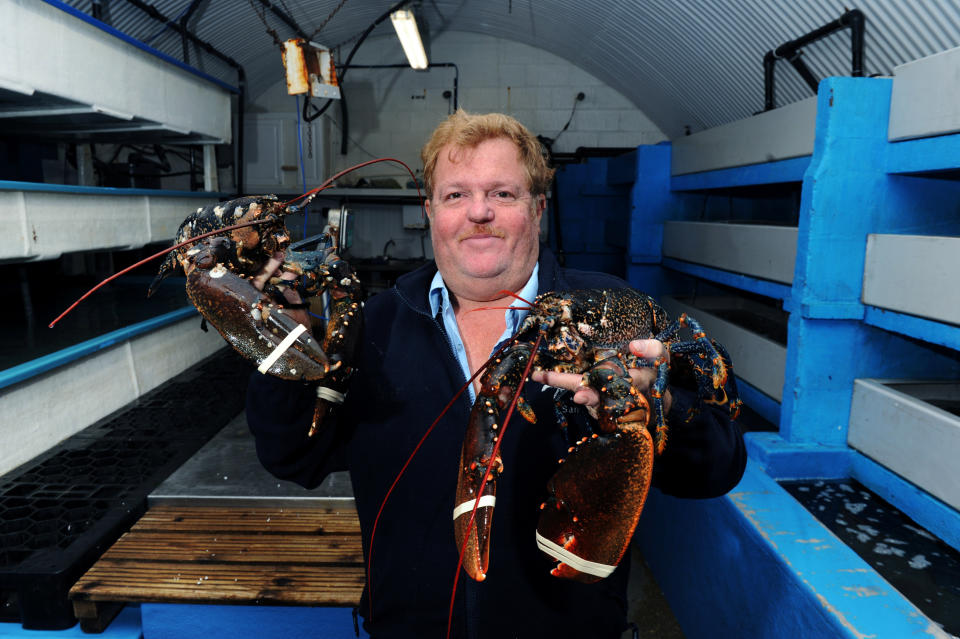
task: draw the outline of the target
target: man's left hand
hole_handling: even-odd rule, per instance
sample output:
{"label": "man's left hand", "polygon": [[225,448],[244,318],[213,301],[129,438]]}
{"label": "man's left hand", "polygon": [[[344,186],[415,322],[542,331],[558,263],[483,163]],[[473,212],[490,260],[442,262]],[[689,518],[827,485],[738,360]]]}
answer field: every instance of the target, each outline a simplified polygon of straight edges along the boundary
{"label": "man's left hand", "polygon": [[[563,373],[551,371],[537,371],[530,374],[531,380],[548,386],[566,389],[573,392],[573,402],[585,406],[590,414],[596,419],[600,400],[599,393],[591,387],[581,385],[582,375],[574,373]],[[631,353],[653,364],[659,357],[665,357],[669,363],[669,352],[662,342],[654,339],[633,340],[628,345]],[[649,390],[656,378],[656,368],[652,367],[634,368],[629,369],[634,388],[649,398]],[[668,388],[663,395],[664,414],[668,413],[672,403],[672,398]]]}

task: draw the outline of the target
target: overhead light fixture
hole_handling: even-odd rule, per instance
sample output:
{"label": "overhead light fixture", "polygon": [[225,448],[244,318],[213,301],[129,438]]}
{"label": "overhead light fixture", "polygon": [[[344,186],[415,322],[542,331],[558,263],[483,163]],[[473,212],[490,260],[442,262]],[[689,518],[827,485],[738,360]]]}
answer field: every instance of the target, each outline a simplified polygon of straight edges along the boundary
{"label": "overhead light fixture", "polygon": [[391,20],[411,68],[420,70],[428,67],[428,61],[414,15],[412,10],[401,9],[391,13]]}

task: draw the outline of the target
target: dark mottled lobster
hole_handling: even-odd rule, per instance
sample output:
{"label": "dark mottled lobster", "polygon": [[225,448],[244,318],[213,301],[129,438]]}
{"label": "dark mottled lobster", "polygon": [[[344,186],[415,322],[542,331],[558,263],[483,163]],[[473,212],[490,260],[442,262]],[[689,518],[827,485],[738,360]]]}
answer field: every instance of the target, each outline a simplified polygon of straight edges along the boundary
{"label": "dark mottled lobster", "polygon": [[[349,265],[339,257],[335,246],[312,251],[299,251],[291,242],[284,220],[286,215],[301,211],[311,198],[307,197],[300,206],[280,202],[274,195],[243,197],[201,208],[187,217],[177,230],[176,243],[181,246],[168,254],[148,292],[152,295],[161,281],[181,268],[187,274],[186,289],[189,300],[236,351],[258,366],[258,370],[284,379],[323,380],[311,429],[312,435],[331,402],[339,401],[351,372],[349,361],[358,339],[361,285]],[[328,319],[321,344],[288,312],[293,308],[309,306],[309,300],[324,293],[329,295]],[[285,257],[278,271],[295,276],[290,279],[272,276],[259,291],[251,282],[274,254],[283,251]],[[261,223],[235,229],[194,242],[190,238],[228,227],[254,222]],[[283,288],[294,289],[305,302],[293,305],[283,297]]]}
{"label": "dark mottled lobster", "polygon": [[[187,296],[208,323],[212,324],[231,346],[249,360],[257,364],[259,372],[287,379],[322,381],[317,393],[317,406],[309,433],[313,434],[331,404],[341,402],[351,371],[350,360],[358,342],[362,301],[360,281],[339,254],[335,236],[324,234],[292,245],[284,220],[288,214],[302,212],[315,195],[351,171],[379,162],[397,163],[415,178],[408,166],[395,158],[379,158],[354,165],[334,175],[319,186],[285,203],[273,195],[247,196],[201,208],[188,216],[177,230],[175,245],[109,276],[82,296],[48,325],[52,328],[92,293],[123,274],[165,254],[166,258],[148,291],[150,296],[164,279],[181,269],[187,274]],[[307,328],[288,313],[291,309],[310,306],[309,299],[327,293],[326,322],[313,322],[313,329],[323,328],[323,340],[318,344]],[[252,282],[277,252],[284,252],[284,260],[277,270],[288,277],[269,276],[261,291]],[[299,250],[301,246],[328,240],[332,246],[312,251]],[[283,292],[292,288],[305,302],[290,304]]]}
{"label": "dark mottled lobster", "polygon": [[[584,374],[582,383],[595,389],[600,397],[596,433],[576,443],[549,482],[536,533],[537,546],[557,562],[551,575],[590,583],[612,574],[628,547],[650,487],[655,454],[663,451],[668,439],[662,398],[672,368],[694,378],[701,401],[726,405],[735,418],[740,405],[728,356],[720,344],[708,339],[695,319],[683,315],[671,324],[654,298],[630,289],[553,292],[538,296],[514,338],[492,362],[481,379],[481,389],[473,407],[462,450],[454,516],[456,537],[466,572],[475,580],[483,580],[489,568],[489,545],[498,476],[504,463],[499,454],[499,443],[512,405],[528,422],[536,419],[518,392],[530,370],[543,369]],[[672,363],[656,362],[657,374],[647,399],[634,388],[627,369],[650,365],[629,352],[629,341],[653,337],[665,343]],[[678,332],[685,325],[693,331],[693,341],[679,341]]]}
{"label": "dark mottled lobster", "polygon": [[[501,440],[514,410],[532,423],[537,418],[519,393],[531,370],[541,369],[584,374],[582,383],[596,389],[600,397],[596,432],[573,445],[546,487],[547,494],[535,533],[538,548],[557,562],[550,574],[587,583],[596,582],[612,573],[628,548],[651,484],[654,457],[667,446],[667,426],[662,397],[670,378],[696,387],[700,402],[724,406],[734,420],[741,406],[729,357],[720,344],[707,338],[697,321],[683,314],[672,323],[654,299],[631,288],[544,293],[536,298],[516,334],[482,369],[481,389],[473,406],[462,448],[453,518],[461,565],[474,580],[483,581],[489,569],[490,543],[498,477],[505,466],[499,454]],[[630,353],[628,345],[632,340],[654,338],[663,342],[671,356],[655,362],[656,378],[649,391],[649,399],[634,388],[628,369],[652,365]],[[442,413],[426,431],[383,499],[372,529],[367,572],[371,572],[378,521],[391,495],[417,451],[443,417]],[[694,335],[692,341],[681,341],[679,331],[688,326]],[[698,414],[696,405],[684,418],[688,422]],[[369,603],[372,615],[374,593],[371,589]]]}

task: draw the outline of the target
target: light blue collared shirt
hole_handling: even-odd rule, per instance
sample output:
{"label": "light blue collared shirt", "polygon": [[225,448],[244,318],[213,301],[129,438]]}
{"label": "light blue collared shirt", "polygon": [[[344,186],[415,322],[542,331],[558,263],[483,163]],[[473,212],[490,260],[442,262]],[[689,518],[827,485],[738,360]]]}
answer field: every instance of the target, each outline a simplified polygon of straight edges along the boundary
{"label": "light blue collared shirt", "polygon": [[[443,325],[462,370],[465,382],[473,373],[469,367],[463,343],[447,288],[438,270],[431,282],[429,293],[429,300],[432,316],[436,317],[440,311]],[[509,306],[519,310],[504,310],[506,328],[492,351],[491,355],[508,339],[513,336],[528,313],[527,304],[516,298]],[[519,297],[532,301],[538,295],[538,278],[539,266],[537,262],[528,281],[518,293]],[[473,383],[468,387],[472,404],[476,398]]]}

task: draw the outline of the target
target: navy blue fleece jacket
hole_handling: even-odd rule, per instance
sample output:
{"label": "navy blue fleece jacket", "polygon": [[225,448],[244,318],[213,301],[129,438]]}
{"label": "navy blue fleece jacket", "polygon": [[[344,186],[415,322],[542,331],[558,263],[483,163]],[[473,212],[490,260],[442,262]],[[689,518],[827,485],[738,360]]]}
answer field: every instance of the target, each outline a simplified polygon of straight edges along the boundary
{"label": "navy blue fleece jacket", "polygon": [[[466,381],[440,323],[429,312],[428,287],[437,267],[432,263],[400,278],[394,288],[372,297],[365,306],[363,336],[347,400],[312,439],[306,437],[315,399],[313,386],[252,373],[247,396],[247,417],[262,464],[277,477],[315,488],[330,471],[349,469],[361,526],[365,556],[369,556],[371,528],[384,495],[426,429]],[[499,481],[488,578],[478,584],[462,574],[456,597],[452,637],[620,637],[625,627],[628,558],[611,576],[596,584],[585,585],[549,576],[553,562],[537,549],[534,531],[548,480],[573,439],[587,433],[571,432],[565,435],[555,426],[554,395],[529,382],[523,394],[538,416],[536,425],[517,418],[502,442],[503,473]],[[460,449],[471,406],[465,392],[435,428],[394,490],[378,525],[371,582],[374,608],[370,618],[368,590],[360,607],[368,631],[373,637],[444,637],[458,555],[452,521]],[[739,481],[747,458],[740,430],[723,412],[706,406],[696,420],[670,431],[667,449],[654,463],[654,485],[666,494],[702,499],[725,494]],[[592,288],[622,288],[629,284],[609,275],[561,268],[548,249],[540,248],[539,292]],[[683,415],[697,396],[674,386],[671,415]]]}

